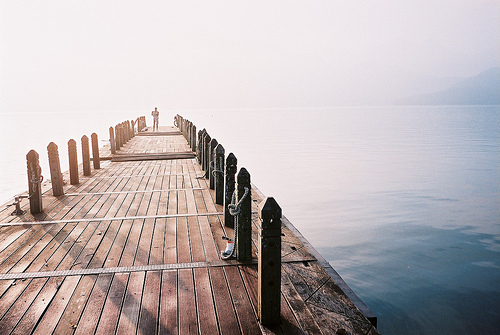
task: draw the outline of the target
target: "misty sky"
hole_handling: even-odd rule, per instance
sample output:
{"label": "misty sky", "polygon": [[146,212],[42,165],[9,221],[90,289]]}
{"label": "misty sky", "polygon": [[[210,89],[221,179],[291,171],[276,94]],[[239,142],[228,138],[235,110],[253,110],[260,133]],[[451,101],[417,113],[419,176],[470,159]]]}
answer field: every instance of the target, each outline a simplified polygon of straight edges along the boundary
{"label": "misty sky", "polygon": [[0,112],[29,111],[148,110],[157,105],[160,110],[173,109],[302,107],[354,104],[387,104],[399,97],[432,89],[432,83],[440,83],[448,78],[473,76],[491,67],[500,66],[500,0],[451,0],[281,1],[156,1],[56,0],[44,1],[0,0],[0,51],[1,55]]}

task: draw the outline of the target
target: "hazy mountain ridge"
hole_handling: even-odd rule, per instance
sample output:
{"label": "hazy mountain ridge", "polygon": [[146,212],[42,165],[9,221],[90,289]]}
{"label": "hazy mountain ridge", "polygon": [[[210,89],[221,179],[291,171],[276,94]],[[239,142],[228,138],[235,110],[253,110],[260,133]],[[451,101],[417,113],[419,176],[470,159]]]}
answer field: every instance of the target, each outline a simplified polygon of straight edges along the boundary
{"label": "hazy mountain ridge", "polygon": [[500,67],[495,67],[482,72],[475,76],[463,79],[446,89],[426,94],[420,94],[397,100],[396,105],[495,105],[500,104]]}

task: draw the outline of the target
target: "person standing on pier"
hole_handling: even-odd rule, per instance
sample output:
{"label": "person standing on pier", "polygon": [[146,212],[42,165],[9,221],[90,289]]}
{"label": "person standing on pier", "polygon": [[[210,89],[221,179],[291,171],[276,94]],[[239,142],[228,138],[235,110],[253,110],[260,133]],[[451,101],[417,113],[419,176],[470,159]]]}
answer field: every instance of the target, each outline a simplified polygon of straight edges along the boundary
{"label": "person standing on pier", "polygon": [[156,131],[158,131],[159,113],[159,110],[158,112],[157,108],[156,106],[154,111],[152,111],[153,121],[153,132],[156,128]]}

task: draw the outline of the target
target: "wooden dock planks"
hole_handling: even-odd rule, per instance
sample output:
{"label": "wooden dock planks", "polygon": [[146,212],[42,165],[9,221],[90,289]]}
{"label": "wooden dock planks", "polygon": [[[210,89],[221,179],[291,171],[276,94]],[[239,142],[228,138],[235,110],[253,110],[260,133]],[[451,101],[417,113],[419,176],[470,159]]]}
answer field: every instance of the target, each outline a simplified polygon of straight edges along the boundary
{"label": "wooden dock planks", "polygon": [[[79,185],[65,185],[65,196],[52,197],[48,187],[44,188],[44,213],[33,218],[29,213],[15,218],[6,209],[0,213],[0,254],[0,334],[114,334],[254,334],[258,333],[281,334],[329,334],[344,330],[352,334],[377,334],[376,330],[352,303],[294,233],[284,225],[282,241],[282,323],[270,329],[259,325],[257,318],[257,268],[255,262],[246,265],[233,262],[221,263],[220,252],[226,246],[221,236],[234,234],[234,230],[223,226],[223,207],[214,203],[215,196],[195,159],[183,153],[190,151],[187,143],[178,130],[171,127],[163,127],[159,133],[148,132],[129,141],[115,157],[134,157],[129,160],[107,162],[89,178],[81,178]],[[253,258],[257,252],[257,204],[264,199],[258,190],[253,193]],[[96,269],[97,274],[56,276],[44,277],[50,270]],[[162,270],[139,270],[141,266],[180,263],[186,266]],[[36,272],[35,279],[2,279],[2,274]],[[99,273],[100,269],[123,267],[118,273]],[[58,221],[45,224],[30,224],[33,220]],[[111,217],[121,218],[117,220],[98,220]],[[25,221],[23,225],[7,225]]]}

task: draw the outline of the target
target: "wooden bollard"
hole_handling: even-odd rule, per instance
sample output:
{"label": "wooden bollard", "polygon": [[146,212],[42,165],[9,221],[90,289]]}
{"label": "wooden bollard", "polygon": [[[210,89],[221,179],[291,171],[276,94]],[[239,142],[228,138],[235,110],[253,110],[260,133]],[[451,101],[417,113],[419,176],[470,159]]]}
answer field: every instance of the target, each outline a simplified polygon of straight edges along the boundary
{"label": "wooden bollard", "polygon": [[109,129],[110,140],[109,138],[110,144],[110,149],[112,154],[115,154],[116,152],[116,147],[115,134],[114,129],[115,128],[111,127]]}
{"label": "wooden bollard", "polygon": [[203,137],[206,130],[204,129],[203,129],[198,132],[197,143],[197,156],[198,162],[201,166],[202,162],[202,149]]}
{"label": "wooden bollard", "polygon": [[116,151],[120,150],[121,146],[121,136],[120,129],[119,125],[116,125],[115,128],[115,135]]}
{"label": "wooden bollard", "polygon": [[281,220],[282,212],[280,207],[272,197],[267,197],[259,206],[259,215],[261,222],[259,234],[258,251],[258,316],[261,324],[268,326],[280,324],[281,281]]}
{"label": "wooden bollard", "polygon": [[127,143],[128,139],[127,131],[126,127],[125,122],[121,122],[120,124],[122,131],[122,142],[123,144]]}
{"label": "wooden bollard", "polygon": [[100,160],[99,151],[98,136],[96,133],[92,133],[91,135],[92,151],[92,157],[94,169],[100,169]]}
{"label": "wooden bollard", "polygon": [[224,147],[220,144],[218,144],[215,150],[215,198],[216,204],[223,205],[224,203],[224,161],[225,151]]}
{"label": "wooden bollard", "polygon": [[83,172],[84,176],[90,176],[91,174],[90,158],[89,141],[88,137],[85,135],[81,137],[82,149],[82,154],[83,168]]}
{"label": "wooden bollard", "polygon": [[64,194],[63,183],[64,185],[63,178],[61,171],[59,155],[58,150],[58,146],[54,142],[50,142],[47,147],[48,155],[49,167],[51,176],[52,192],[54,196],[60,196]]}
{"label": "wooden bollard", "polygon": [[215,149],[218,145],[218,141],[214,138],[215,139],[212,139],[210,143],[209,156],[209,161],[208,170],[209,188],[213,190],[215,189],[215,178],[213,172],[215,169]]}
{"label": "wooden bollard", "polygon": [[75,185],[79,184],[78,166],[77,151],[76,142],[74,139],[70,139],[68,142],[69,165],[70,179],[70,184]]}
{"label": "wooden bollard", "polygon": [[30,212],[33,214],[40,213],[43,211],[42,200],[41,183],[43,178],[41,174],[41,168],[39,164],[39,157],[38,153],[34,150],[30,150],[26,156],[27,162],[28,187],[30,206]]}
{"label": "wooden bollard", "polygon": [[189,146],[191,147],[191,142],[192,126],[192,122],[190,121],[188,121],[188,124],[186,132],[186,138]]}
{"label": "wooden bollard", "polygon": [[129,141],[133,136],[131,126],[131,124],[129,120],[126,121],[128,136]]}
{"label": "wooden bollard", "polygon": [[235,181],[237,169],[237,159],[233,153],[231,153],[226,157],[225,178],[225,186],[224,209],[224,225],[230,228],[234,228],[234,216],[230,214],[228,206],[232,201],[233,194],[235,190]]}
{"label": "wooden bollard", "polygon": [[132,137],[135,137],[135,127],[136,125],[134,120],[132,120],[130,121],[132,133]]}
{"label": "wooden bollard", "polygon": [[250,175],[245,168],[241,168],[237,178],[237,199],[240,204],[240,211],[237,222],[238,225],[237,230],[237,261],[249,261],[252,259],[251,222],[251,217],[252,213],[251,208],[252,201],[251,196],[251,190]]}
{"label": "wooden bollard", "polygon": [[205,178],[209,177],[208,176],[208,172],[209,168],[208,169],[209,164],[209,160],[210,154],[209,156],[211,138],[209,134],[207,132],[204,137],[203,150],[202,158],[203,160],[202,165],[205,172]]}
{"label": "wooden bollard", "polygon": [[193,124],[191,131],[191,148],[193,152],[197,152],[196,133],[196,126]]}

